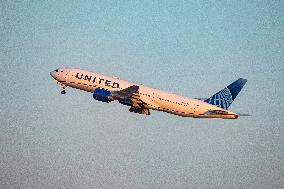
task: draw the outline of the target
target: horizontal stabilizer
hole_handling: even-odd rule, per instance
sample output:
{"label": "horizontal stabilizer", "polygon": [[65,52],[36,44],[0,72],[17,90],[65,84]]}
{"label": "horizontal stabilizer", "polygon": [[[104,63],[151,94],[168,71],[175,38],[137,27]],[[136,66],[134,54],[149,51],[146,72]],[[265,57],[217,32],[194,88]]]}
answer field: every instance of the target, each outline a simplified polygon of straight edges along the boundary
{"label": "horizontal stabilizer", "polygon": [[247,114],[237,113],[238,116],[251,116],[253,115]]}
{"label": "horizontal stabilizer", "polygon": [[207,98],[193,98],[197,100],[203,101],[207,100]]}

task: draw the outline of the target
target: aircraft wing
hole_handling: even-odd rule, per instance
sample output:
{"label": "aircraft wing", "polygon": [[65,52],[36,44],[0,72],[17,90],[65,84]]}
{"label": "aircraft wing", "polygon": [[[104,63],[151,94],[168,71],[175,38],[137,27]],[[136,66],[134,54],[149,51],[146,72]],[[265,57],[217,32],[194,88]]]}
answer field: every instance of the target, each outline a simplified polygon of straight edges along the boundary
{"label": "aircraft wing", "polygon": [[125,98],[130,98],[132,96],[136,93],[138,92],[139,88],[139,86],[134,85],[132,86],[131,86],[127,88],[123,89],[119,91],[112,92],[113,95],[119,98],[119,97],[123,98],[127,99]]}
{"label": "aircraft wing", "polygon": [[112,92],[112,95],[122,104],[127,105],[132,107],[128,110],[131,112],[142,114],[150,115],[150,113],[149,109],[145,107],[145,103],[142,101],[138,92],[139,90],[139,86],[134,85],[127,88],[123,89],[119,91]]}

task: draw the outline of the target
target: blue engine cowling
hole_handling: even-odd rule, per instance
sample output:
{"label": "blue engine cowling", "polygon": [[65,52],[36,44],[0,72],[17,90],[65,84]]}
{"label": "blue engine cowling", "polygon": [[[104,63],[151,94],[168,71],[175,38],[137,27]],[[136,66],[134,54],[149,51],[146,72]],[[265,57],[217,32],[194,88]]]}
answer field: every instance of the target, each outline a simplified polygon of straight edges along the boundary
{"label": "blue engine cowling", "polygon": [[107,103],[111,101],[109,98],[109,97],[111,94],[111,92],[103,89],[95,89],[94,93],[93,94],[93,98],[99,101],[103,102],[107,102]]}

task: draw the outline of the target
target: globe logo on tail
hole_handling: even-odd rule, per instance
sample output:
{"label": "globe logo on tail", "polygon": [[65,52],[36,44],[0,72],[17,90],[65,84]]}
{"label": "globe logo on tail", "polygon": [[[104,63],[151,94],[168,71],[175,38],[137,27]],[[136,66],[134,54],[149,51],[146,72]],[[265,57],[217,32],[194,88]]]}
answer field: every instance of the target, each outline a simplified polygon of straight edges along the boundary
{"label": "globe logo on tail", "polygon": [[227,87],[225,88],[219,92],[210,97],[210,98],[206,100],[204,101],[210,104],[212,104],[224,109],[228,109],[231,104],[233,101],[232,96],[230,91]]}

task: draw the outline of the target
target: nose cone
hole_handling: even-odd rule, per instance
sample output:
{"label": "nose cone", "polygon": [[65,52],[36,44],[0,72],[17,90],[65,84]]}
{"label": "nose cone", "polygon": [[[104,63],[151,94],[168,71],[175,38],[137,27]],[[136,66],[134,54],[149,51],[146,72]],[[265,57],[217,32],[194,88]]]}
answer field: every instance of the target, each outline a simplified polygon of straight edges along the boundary
{"label": "nose cone", "polygon": [[56,76],[57,71],[58,73],[58,69],[55,70],[51,72],[50,73],[51,76],[55,79],[57,79]]}
{"label": "nose cone", "polygon": [[53,72],[50,72],[50,74],[55,80],[55,71],[51,71]]}

